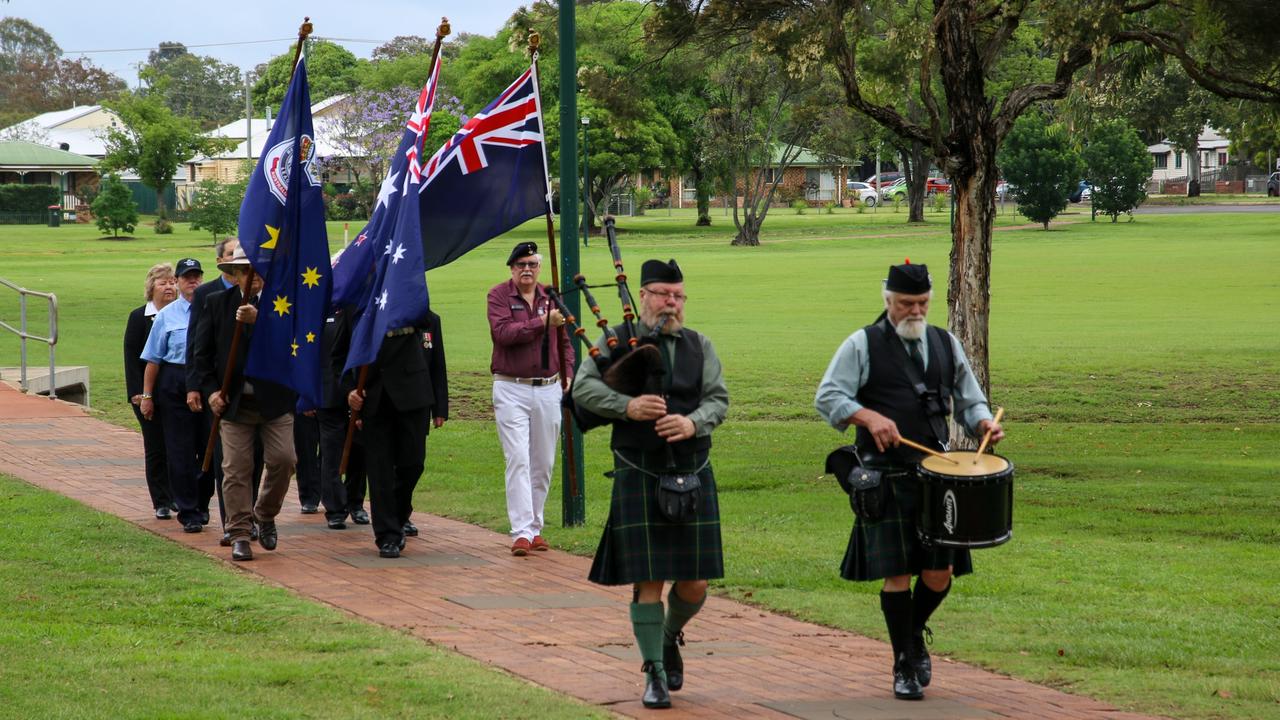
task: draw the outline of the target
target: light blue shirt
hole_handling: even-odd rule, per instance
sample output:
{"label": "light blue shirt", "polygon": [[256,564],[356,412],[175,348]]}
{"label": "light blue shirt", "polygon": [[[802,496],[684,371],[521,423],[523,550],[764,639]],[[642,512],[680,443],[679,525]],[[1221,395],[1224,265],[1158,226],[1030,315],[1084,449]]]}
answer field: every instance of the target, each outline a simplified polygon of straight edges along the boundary
{"label": "light blue shirt", "polygon": [[140,357],[146,362],[182,365],[185,364],[187,336],[190,314],[191,303],[180,295],[177,299],[166,306],[157,313]]}
{"label": "light blue shirt", "polygon": [[[842,432],[848,428],[847,419],[864,407],[855,397],[868,380],[870,366],[865,328],[859,329],[846,339],[836,351],[818,387],[815,399],[815,406],[819,414],[831,425]],[[971,436],[979,436],[977,425],[981,420],[993,418],[985,396],[977,382],[961,344],[952,334],[946,333],[952,344],[955,361],[955,373],[952,383],[953,412],[957,422],[962,425]],[[929,355],[927,331],[921,341],[921,351],[927,368]],[[899,338],[905,347],[908,342]]]}

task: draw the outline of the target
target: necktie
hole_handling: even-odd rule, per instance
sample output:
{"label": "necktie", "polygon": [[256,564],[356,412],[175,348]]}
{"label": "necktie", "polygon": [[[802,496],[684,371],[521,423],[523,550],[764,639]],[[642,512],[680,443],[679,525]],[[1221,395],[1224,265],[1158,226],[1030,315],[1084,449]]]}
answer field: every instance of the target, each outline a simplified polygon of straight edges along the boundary
{"label": "necktie", "polygon": [[922,375],[925,373],[925,365],[923,356],[921,350],[921,341],[917,340],[910,340],[908,343],[910,357],[917,367]]}

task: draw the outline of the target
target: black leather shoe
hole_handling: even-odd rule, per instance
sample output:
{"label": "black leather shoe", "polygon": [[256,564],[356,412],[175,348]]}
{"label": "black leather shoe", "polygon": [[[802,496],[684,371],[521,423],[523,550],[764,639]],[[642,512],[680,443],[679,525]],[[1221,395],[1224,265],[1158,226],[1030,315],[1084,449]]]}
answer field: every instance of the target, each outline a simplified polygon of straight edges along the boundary
{"label": "black leather shoe", "polygon": [[403,534],[406,536],[418,536],[419,532],[418,528],[411,521],[404,523],[403,530]]}
{"label": "black leather shoe", "polygon": [[642,700],[643,707],[653,709],[671,708],[671,699],[668,686],[660,674],[656,672],[653,664],[646,662],[642,668],[646,675],[646,685]]}
{"label": "black leather shoe", "polygon": [[926,625],[922,632],[914,636],[912,640],[910,660],[915,669],[918,682],[922,688],[928,687],[931,681],[931,659],[926,646],[926,634],[930,644],[932,640],[932,632]]}
{"label": "black leather shoe", "polygon": [[156,508],[154,514],[156,519],[166,520],[171,518],[171,513],[170,509],[166,506],[161,506],[163,507]]}
{"label": "black leather shoe", "polygon": [[684,645],[684,634],[680,631],[672,644],[663,644],[663,662],[667,678],[667,686],[671,692],[679,691],[683,685],[683,663],[678,645]]}
{"label": "black leather shoe", "polygon": [[403,551],[406,545],[406,538],[402,535],[399,539],[397,545],[399,550]]}
{"label": "black leather shoe", "polygon": [[238,561],[247,561],[253,559],[253,551],[252,553],[250,542],[245,540],[236,540],[232,546],[232,559]]}
{"label": "black leather shoe", "polygon": [[894,681],[893,688],[895,698],[905,700],[921,700],[924,696],[923,689],[916,676],[915,669],[906,652],[900,654],[894,668]]}
{"label": "black leather shoe", "polygon": [[231,547],[233,543],[231,536],[229,532],[224,532],[218,544],[222,547]]}
{"label": "black leather shoe", "polygon": [[257,541],[259,537],[259,528],[257,523],[253,522],[251,525],[250,536],[251,541]]}
{"label": "black leather shoe", "polygon": [[346,524],[344,519],[327,519],[327,525],[329,529],[338,530],[342,530],[347,528]]}
{"label": "black leather shoe", "polygon": [[351,513],[351,516],[354,523],[360,525],[365,525],[370,524],[370,517],[366,510],[360,509]]}
{"label": "black leather shoe", "polygon": [[386,543],[379,547],[379,556],[383,558],[399,558],[401,553],[401,547],[395,543]]}
{"label": "black leather shoe", "polygon": [[200,521],[202,525],[207,525],[210,521],[210,516],[209,511],[205,510],[201,512],[201,517]]}
{"label": "black leather shoe", "polygon": [[316,514],[319,512],[317,504],[303,504],[300,509],[301,514]]}
{"label": "black leather shoe", "polygon": [[191,521],[184,524],[183,531],[187,533],[200,533],[203,529],[203,525],[198,521]]}
{"label": "black leather shoe", "polygon": [[272,551],[277,548],[278,540],[277,529],[274,521],[265,521],[259,524],[259,535],[258,540],[261,546],[268,551]]}

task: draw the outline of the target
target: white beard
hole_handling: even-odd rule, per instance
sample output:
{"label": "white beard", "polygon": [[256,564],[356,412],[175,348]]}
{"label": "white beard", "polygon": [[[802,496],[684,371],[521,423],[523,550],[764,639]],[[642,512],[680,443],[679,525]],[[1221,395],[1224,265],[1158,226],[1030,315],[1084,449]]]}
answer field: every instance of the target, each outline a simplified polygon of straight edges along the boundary
{"label": "white beard", "polygon": [[899,337],[906,340],[920,340],[924,335],[927,325],[926,319],[919,319],[905,318],[895,325],[895,330]]}

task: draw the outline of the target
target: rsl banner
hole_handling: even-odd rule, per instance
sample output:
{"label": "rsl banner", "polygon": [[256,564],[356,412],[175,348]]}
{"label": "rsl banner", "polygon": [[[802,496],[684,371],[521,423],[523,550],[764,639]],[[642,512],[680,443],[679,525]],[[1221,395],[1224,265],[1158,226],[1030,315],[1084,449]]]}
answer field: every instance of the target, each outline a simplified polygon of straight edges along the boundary
{"label": "rsl banner", "polygon": [[264,283],[246,366],[246,375],[283,384],[297,391],[308,405],[319,406],[321,393],[320,339],[332,292],[321,183],[315,173],[316,154],[305,60],[302,56],[296,67],[276,121],[265,143],[262,156],[250,180],[241,209],[238,231],[241,246]]}

